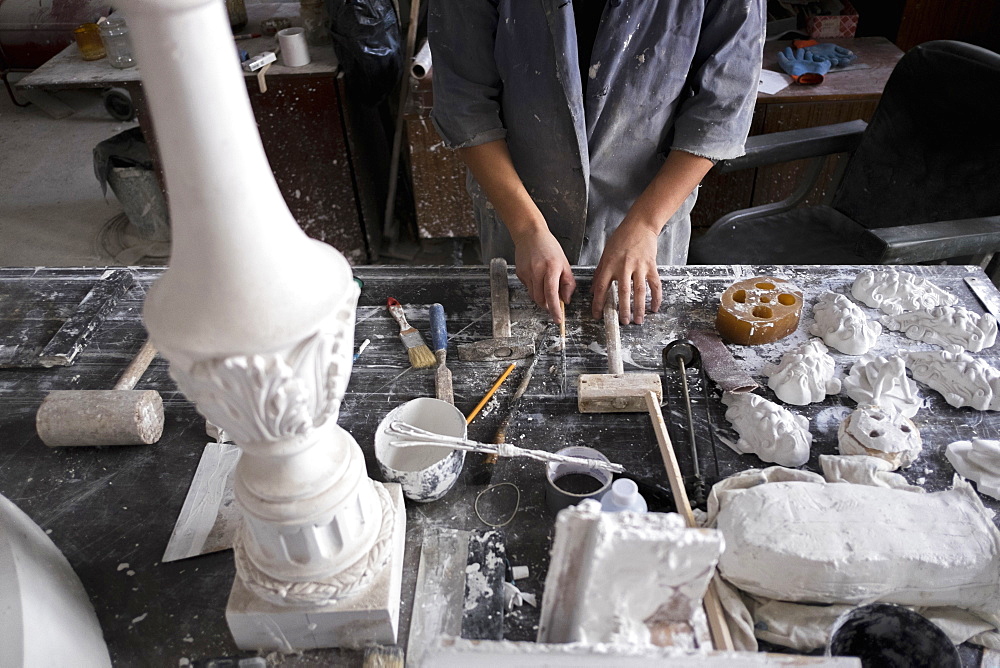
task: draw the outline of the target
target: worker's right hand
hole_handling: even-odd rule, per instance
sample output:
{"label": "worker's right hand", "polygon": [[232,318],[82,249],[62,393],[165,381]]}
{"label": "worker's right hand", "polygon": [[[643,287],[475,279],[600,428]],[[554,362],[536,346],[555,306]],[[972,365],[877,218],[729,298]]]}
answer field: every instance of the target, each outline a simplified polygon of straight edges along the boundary
{"label": "worker's right hand", "polygon": [[576,287],[576,283],[571,271],[571,267],[560,244],[547,228],[536,228],[522,233],[513,239],[515,244],[515,265],[516,275],[526,288],[531,299],[550,314],[555,322],[561,322],[562,318],[560,299],[568,305]]}

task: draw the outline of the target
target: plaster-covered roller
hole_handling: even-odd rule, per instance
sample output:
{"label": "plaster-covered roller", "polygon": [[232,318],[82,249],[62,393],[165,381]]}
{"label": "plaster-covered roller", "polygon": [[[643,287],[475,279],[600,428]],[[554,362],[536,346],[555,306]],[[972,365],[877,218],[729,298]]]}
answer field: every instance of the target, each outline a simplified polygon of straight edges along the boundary
{"label": "plaster-covered roller", "polygon": [[155,443],[161,436],[164,424],[163,404],[159,393],[154,390],[137,391],[132,389],[146,370],[157,352],[150,342],[146,341],[112,390],[63,390],[51,392],[42,403],[36,415],[36,429],[41,440],[50,447],[78,446],[138,445]]}

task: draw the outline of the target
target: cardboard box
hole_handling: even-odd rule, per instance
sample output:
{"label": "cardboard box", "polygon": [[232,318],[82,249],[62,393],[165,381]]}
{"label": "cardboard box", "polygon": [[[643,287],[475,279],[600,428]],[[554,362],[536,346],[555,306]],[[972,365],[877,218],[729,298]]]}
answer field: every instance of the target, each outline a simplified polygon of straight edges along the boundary
{"label": "cardboard box", "polygon": [[813,39],[850,38],[855,36],[859,18],[855,9],[848,0],[844,0],[844,7],[841,15],[829,15],[821,16],[811,15],[806,17],[806,32]]}

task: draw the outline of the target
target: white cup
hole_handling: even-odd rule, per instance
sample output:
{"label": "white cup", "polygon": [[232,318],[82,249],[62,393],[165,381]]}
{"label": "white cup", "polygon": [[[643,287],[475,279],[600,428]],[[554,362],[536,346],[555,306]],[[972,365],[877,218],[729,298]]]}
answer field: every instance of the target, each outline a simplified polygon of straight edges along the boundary
{"label": "white cup", "polygon": [[297,67],[306,65],[311,62],[304,28],[298,27],[292,27],[278,31],[277,35],[281,52],[282,64],[289,67]]}

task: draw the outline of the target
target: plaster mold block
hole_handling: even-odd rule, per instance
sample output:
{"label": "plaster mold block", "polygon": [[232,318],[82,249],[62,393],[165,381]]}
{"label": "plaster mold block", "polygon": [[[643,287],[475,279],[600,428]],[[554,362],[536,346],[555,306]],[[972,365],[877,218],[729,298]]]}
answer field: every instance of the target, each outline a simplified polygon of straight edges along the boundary
{"label": "plaster mold block", "polygon": [[923,494],[924,489],[918,486],[910,485],[902,475],[892,472],[895,467],[883,458],[853,455],[849,456],[825,455],[820,455],[819,460],[823,475],[827,482],[834,483],[847,483],[899,489]]}
{"label": "plaster mold block", "polygon": [[895,315],[908,311],[927,309],[942,305],[950,306],[958,302],[957,298],[923,278],[890,268],[878,270],[865,270],[858,274],[852,286],[852,295],[861,302],[872,308],[877,308],[889,315]]}
{"label": "plaster mold block", "polygon": [[971,441],[957,441],[948,445],[945,454],[948,460],[960,475],[975,482],[980,493],[987,495],[996,499],[1000,499],[1000,441],[976,438]]}
{"label": "plaster mold block", "polygon": [[921,454],[922,442],[917,427],[910,419],[891,409],[887,410],[877,405],[868,404],[861,405],[842,422],[838,430],[838,443],[840,453],[844,455],[866,455],[883,459],[892,465],[893,469],[909,466]]}
{"label": "plaster mold block", "polygon": [[[331,246],[307,237],[290,213],[272,175],[257,130],[241,68],[232,55],[232,35],[223,5],[215,0],[125,0],[125,10],[159,144],[172,226],[171,266],[148,291],[143,314],[151,341],[170,363],[170,373],[180,389],[212,424],[223,430],[241,450],[232,488],[244,522],[233,544],[237,578],[226,614],[241,649],[307,649],[343,643],[394,642],[400,589],[390,584],[402,576],[401,542],[406,520],[396,489],[368,479],[362,449],[336,421],[351,372],[356,304],[359,291],[345,257]],[[256,640],[243,621],[263,609],[285,642]],[[349,635],[337,630],[353,624]]]}
{"label": "plaster mold block", "polygon": [[882,326],[876,321],[869,319],[862,309],[845,296],[831,292],[826,292],[821,295],[814,307],[814,321],[809,330],[811,334],[822,338],[825,344],[843,353],[851,355],[864,355],[875,345],[882,331]]}
{"label": "plaster mold block", "polygon": [[539,643],[581,642],[591,645],[602,643],[647,646],[658,643],[673,624],[689,624],[700,607],[724,544],[721,536],[716,530],[687,528],[683,519],[677,514],[619,512],[602,513],[598,501],[586,500],[579,504],[562,510],[557,517],[549,570],[546,578],[538,638]]}
{"label": "plaster mold block", "polygon": [[783,355],[779,364],[766,366],[763,371],[769,378],[768,385],[783,402],[795,405],[804,405],[823,401],[828,394],[838,394],[841,388],[841,381],[835,377],[836,367],[835,362],[828,352],[828,348],[819,339],[814,339]]}
{"label": "plaster mold block", "polygon": [[889,329],[902,332],[910,339],[943,346],[957,346],[967,351],[978,352],[994,345],[997,335],[997,320],[992,314],[980,315],[962,307],[938,306],[927,310],[914,311],[891,316],[883,316],[880,321]]}
{"label": "plaster mold block", "polygon": [[906,375],[905,359],[897,355],[887,357],[866,356],[854,365],[843,382],[843,388],[847,395],[859,404],[875,404],[887,409],[892,409],[909,418],[914,418],[922,403],[916,383]]}
{"label": "plaster mold block", "polygon": [[918,606],[957,606],[995,620],[1000,612],[1000,534],[989,512],[969,484],[956,477],[953,489],[943,492],[919,494],[901,490],[861,485],[798,481],[769,483],[720,492],[716,526],[725,536],[726,550],[718,563],[721,575],[733,585],[752,595],[795,602],[860,604],[878,602]]}
{"label": "plaster mold block", "polygon": [[725,416],[740,436],[737,444],[728,444],[737,452],[743,454],[755,454],[764,461],[791,467],[800,466],[808,461],[812,439],[807,419],[753,393],[727,393],[723,394],[722,402],[728,407]]}
{"label": "plaster mold block", "polygon": [[98,620],[86,591],[62,552],[34,521],[4,496],[0,496],[0,666],[21,668],[68,666],[84,668],[111,668],[111,662]]}
{"label": "plaster mold block", "polygon": [[943,350],[911,352],[905,354],[906,365],[910,370],[914,379],[927,385],[942,395],[948,403],[954,407],[970,406],[978,410],[1000,410],[1000,372],[989,364],[964,352]]}

